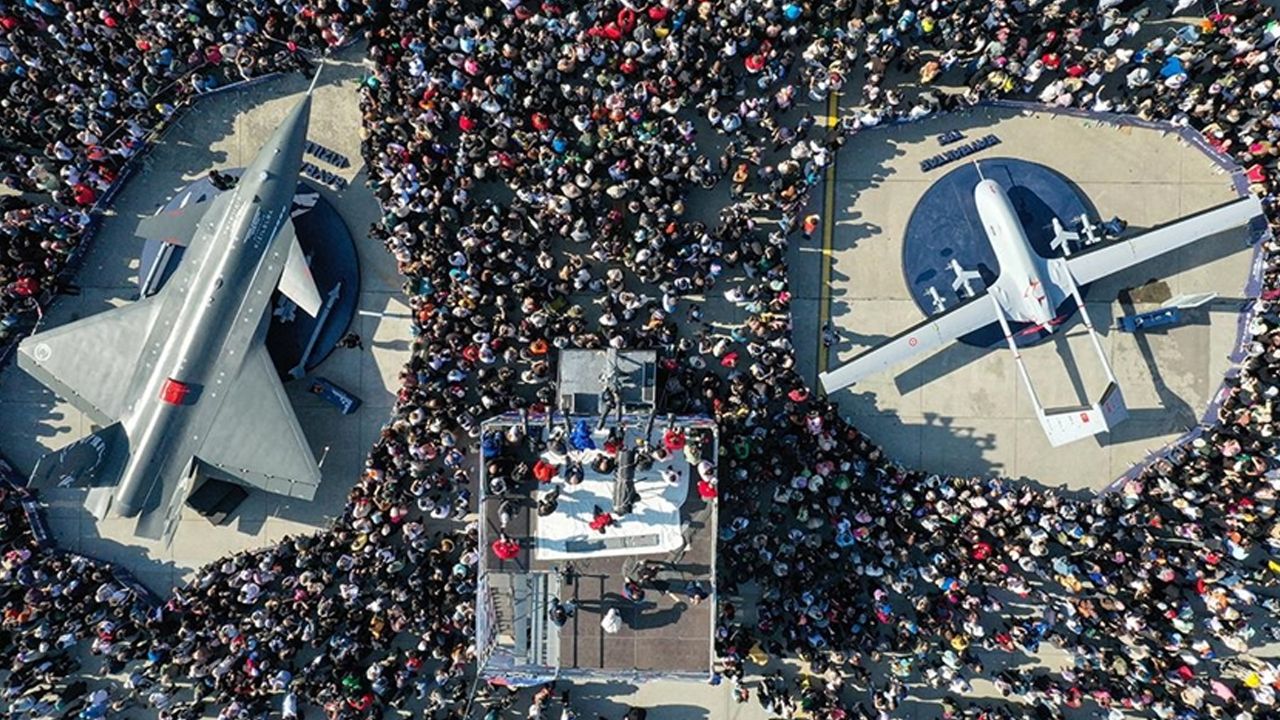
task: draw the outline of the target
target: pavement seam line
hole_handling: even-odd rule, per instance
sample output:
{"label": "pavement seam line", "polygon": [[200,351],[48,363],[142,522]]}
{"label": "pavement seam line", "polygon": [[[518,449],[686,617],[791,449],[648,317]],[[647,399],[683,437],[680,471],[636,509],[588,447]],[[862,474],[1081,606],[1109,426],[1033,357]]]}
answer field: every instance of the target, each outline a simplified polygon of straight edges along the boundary
{"label": "pavement seam line", "polygon": [[[836,168],[838,149],[832,155],[825,174],[824,185],[822,244],[819,275],[820,283],[818,337],[818,357],[817,368],[819,375],[828,369],[830,350],[823,341],[824,331],[830,319],[831,291],[830,287],[832,255]],[[838,129],[839,120],[837,116],[838,99],[836,91],[831,91],[828,96],[827,115],[835,120],[835,125]]]}

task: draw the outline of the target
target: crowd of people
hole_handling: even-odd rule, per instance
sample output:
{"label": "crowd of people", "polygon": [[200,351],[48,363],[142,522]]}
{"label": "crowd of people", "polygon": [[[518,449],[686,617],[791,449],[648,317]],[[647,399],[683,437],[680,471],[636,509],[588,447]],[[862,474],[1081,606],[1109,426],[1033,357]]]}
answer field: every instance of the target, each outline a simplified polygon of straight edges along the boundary
{"label": "crowd of people", "polygon": [[[129,104],[153,124],[174,112],[157,94],[179,73],[198,92],[196,64],[254,64],[255,72],[295,63],[289,42],[321,47],[366,29],[371,69],[360,90],[364,155],[384,216],[370,233],[396,257],[414,315],[414,341],[395,408],[333,529],[224,559],[153,608],[92,563],[34,546],[9,496],[4,499],[1,646],[12,649],[5,699],[33,718],[66,701],[93,719],[145,702],[167,718],[195,717],[211,707],[228,720],[322,708],[330,718],[364,718],[420,701],[428,717],[461,716],[473,663],[476,568],[484,549],[458,520],[473,509],[481,419],[509,409],[537,413],[549,407],[559,348],[656,348],[661,355],[663,411],[712,415],[721,426],[718,480],[706,498],[720,504],[717,647],[724,677],[778,716],[891,717],[915,695],[939,696],[945,717],[1056,717],[1082,705],[1112,716],[1259,718],[1273,714],[1280,666],[1247,652],[1272,634],[1279,572],[1272,400],[1280,391],[1280,314],[1275,239],[1266,238],[1265,295],[1255,304],[1246,362],[1231,380],[1216,423],[1109,494],[1086,498],[1006,480],[935,476],[896,465],[804,384],[792,349],[787,246],[816,228],[805,215],[810,192],[845,143],[865,128],[967,108],[1001,96],[1190,125],[1240,165],[1271,218],[1275,217],[1277,25],[1260,1],[1224,2],[1193,22],[1157,25],[1182,6],[1130,2],[803,0],[398,1],[355,5],[116,6],[35,1],[0,7],[0,60],[10,67],[4,141],[47,150],[5,155],[7,176],[74,208],[78,184],[100,192],[130,144],[102,144]],[[121,684],[62,699],[70,650],[84,643]],[[746,311],[740,326],[713,326],[692,296],[715,294]],[[1065,668],[1025,662],[1048,643],[1071,657]],[[1007,702],[968,699],[977,680],[992,684]],[[822,120],[832,92],[844,94],[837,123]],[[748,672],[780,659],[794,662],[756,681]],[[39,78],[74,77],[65,85],[40,87]]]}
{"label": "crowd of people", "polygon": [[302,50],[335,47],[353,39],[365,19],[364,3],[342,0],[313,3],[218,0],[199,2],[66,3],[59,0],[26,2],[0,2],[0,182],[8,190],[46,195],[52,202],[6,204],[0,208],[0,243],[4,244],[0,268],[0,344],[8,344],[11,329],[27,329],[45,297],[41,290],[58,283],[58,274],[87,223],[86,214],[114,185],[124,167],[190,98],[229,83],[309,65]]}
{"label": "crowd of people", "polygon": [[60,275],[85,232],[90,218],[84,211],[46,203],[34,203],[17,196],[0,197],[0,317],[0,348],[8,344],[24,327],[24,321],[43,312],[40,305],[47,295],[57,291],[74,291],[74,287],[61,280]]}
{"label": "crowd of people", "polygon": [[357,33],[365,17],[363,3],[342,0],[321,2],[226,0],[199,2],[68,3],[52,0],[0,3],[0,105],[6,120],[0,124],[0,179],[8,188],[47,193],[57,202],[70,207],[89,207],[112,185],[124,163],[145,146],[149,136],[171,118],[188,97],[229,83],[308,64],[300,50],[339,46]]}
{"label": "crowd of people", "polygon": [[[4,704],[12,717],[125,717],[131,708],[149,707],[162,718],[195,720],[213,712],[224,720],[276,717],[301,718],[309,705],[331,718],[369,718],[413,702],[431,711],[456,704],[469,689],[463,677],[474,616],[476,552],[469,533],[435,531],[355,492],[348,512],[327,533],[289,538],[262,550],[238,553],[201,569],[192,581],[159,602],[97,561],[33,544],[23,503],[27,491],[0,484],[0,543],[4,576],[0,645],[6,649]],[[78,677],[111,679],[112,683],[92,689]]]}

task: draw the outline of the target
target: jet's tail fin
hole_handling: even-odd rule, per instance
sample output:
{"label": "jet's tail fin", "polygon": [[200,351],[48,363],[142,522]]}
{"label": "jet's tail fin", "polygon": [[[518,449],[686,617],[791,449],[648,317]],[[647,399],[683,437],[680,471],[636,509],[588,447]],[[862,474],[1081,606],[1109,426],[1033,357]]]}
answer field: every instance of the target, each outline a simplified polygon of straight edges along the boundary
{"label": "jet's tail fin", "polygon": [[280,291],[313,318],[318,317],[322,304],[320,294],[310,271],[307,259],[297,239],[294,223],[290,221],[285,224],[280,232],[288,235],[288,254],[279,282]]}
{"label": "jet's tail fin", "polygon": [[89,489],[84,505],[99,519],[104,518],[110,510],[118,484],[129,456],[127,436],[120,422],[116,422],[40,459],[32,473],[31,485],[35,487],[83,487]]}
{"label": "jet's tail fin", "polygon": [[89,486],[83,505],[98,520],[104,520],[109,513],[113,504],[117,489],[115,484],[107,486]]}
{"label": "jet's tail fin", "polygon": [[1095,406],[1100,412],[1109,429],[1113,428],[1128,419],[1129,412],[1120,387],[1115,382],[1111,382],[1104,391],[1099,401]]}

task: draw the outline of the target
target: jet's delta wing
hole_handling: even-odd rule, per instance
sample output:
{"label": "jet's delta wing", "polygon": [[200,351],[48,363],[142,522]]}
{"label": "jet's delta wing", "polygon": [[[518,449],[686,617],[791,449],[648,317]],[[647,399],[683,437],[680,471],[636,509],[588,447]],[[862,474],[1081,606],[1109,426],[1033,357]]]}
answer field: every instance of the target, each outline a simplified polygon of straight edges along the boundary
{"label": "jet's delta wing", "polygon": [[270,356],[263,344],[251,350],[237,378],[232,383],[204,443],[196,453],[198,460],[235,477],[239,482],[271,493],[308,500],[312,500],[322,477],[307,440],[297,420]]}
{"label": "jet's delta wing", "polygon": [[124,415],[139,391],[137,378],[147,340],[160,315],[161,303],[153,296],[115,309],[44,331],[20,344],[17,359],[19,367],[61,396],[70,400],[98,425],[108,425]]}

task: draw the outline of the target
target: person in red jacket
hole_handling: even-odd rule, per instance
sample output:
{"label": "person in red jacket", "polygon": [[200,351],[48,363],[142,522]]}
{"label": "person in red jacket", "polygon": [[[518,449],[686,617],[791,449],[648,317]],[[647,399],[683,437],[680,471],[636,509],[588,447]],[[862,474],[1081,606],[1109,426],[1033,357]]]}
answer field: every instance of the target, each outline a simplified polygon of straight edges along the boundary
{"label": "person in red jacket", "polygon": [[547,483],[556,475],[556,467],[540,457],[532,467],[532,472],[536,480],[540,483]]}
{"label": "person in red jacket", "polygon": [[700,496],[704,501],[709,501],[713,500],[718,496],[718,492],[714,484],[704,479],[698,482],[697,489]]}
{"label": "person in red jacket", "polygon": [[594,517],[590,524],[591,529],[603,534],[609,526],[613,524],[615,521],[611,514],[605,511],[598,506],[594,506]]}
{"label": "person in red jacket", "polygon": [[491,548],[494,553],[500,560],[509,561],[514,559],[519,555],[521,548],[520,544],[509,537],[504,533],[492,543]]}

